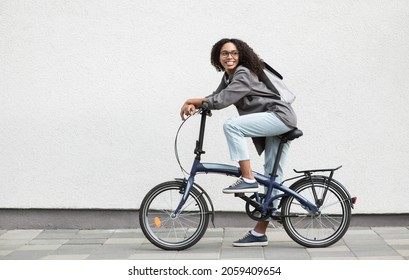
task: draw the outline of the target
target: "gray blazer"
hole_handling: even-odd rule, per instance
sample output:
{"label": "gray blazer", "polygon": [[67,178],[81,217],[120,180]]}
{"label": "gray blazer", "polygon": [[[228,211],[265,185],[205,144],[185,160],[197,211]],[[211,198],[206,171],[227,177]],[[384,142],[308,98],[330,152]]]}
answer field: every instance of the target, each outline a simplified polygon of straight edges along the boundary
{"label": "gray blazer", "polygon": [[[220,84],[216,90],[212,95],[207,96],[209,109],[216,110],[222,109],[234,104],[238,111],[239,115],[243,115],[261,112],[272,112],[286,125],[290,128],[296,128],[297,124],[297,120],[296,115],[290,104],[280,100],[280,98],[262,82],[260,81],[258,77],[247,68],[243,66],[238,66],[234,74],[230,77],[225,73]],[[259,154],[263,153],[265,146],[265,138],[261,137],[253,138],[253,141]]]}

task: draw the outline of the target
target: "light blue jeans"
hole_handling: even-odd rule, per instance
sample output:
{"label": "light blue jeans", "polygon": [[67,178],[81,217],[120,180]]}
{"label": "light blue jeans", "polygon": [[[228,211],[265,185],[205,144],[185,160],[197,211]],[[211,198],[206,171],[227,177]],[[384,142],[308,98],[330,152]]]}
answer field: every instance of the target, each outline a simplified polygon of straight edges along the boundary
{"label": "light blue jeans", "polygon": [[[250,160],[246,137],[266,137],[266,144],[264,154],[264,173],[267,177],[272,171],[277,152],[278,147],[280,143],[280,138],[278,136],[292,130],[288,127],[273,113],[269,112],[263,112],[261,113],[255,113],[232,118],[228,119],[224,124],[223,128],[227,141],[230,153],[231,160],[235,161]],[[281,182],[283,175],[283,170],[286,158],[287,152],[289,148],[289,142],[284,144],[284,146],[278,168],[276,182]],[[277,194],[273,191],[273,195]]]}

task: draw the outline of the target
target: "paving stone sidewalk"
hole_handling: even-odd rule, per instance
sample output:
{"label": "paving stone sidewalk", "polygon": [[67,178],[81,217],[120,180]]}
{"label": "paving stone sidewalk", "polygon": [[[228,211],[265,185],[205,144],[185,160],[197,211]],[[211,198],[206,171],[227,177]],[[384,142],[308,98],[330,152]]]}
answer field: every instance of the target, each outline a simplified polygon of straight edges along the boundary
{"label": "paving stone sidewalk", "polygon": [[195,246],[183,251],[165,251],[155,247],[144,237],[140,229],[84,230],[61,229],[53,230],[0,230],[0,260],[139,260],[147,260],[151,259],[160,260],[178,260],[182,259],[199,260],[245,259],[284,260],[353,260],[357,259],[370,260],[409,260],[409,227],[351,227],[343,238],[338,243],[326,248],[313,249],[300,246],[289,238],[283,229],[275,228],[268,231],[269,246],[264,247],[242,248],[233,247],[232,242],[241,237],[249,230],[245,228],[209,228],[204,236]]}

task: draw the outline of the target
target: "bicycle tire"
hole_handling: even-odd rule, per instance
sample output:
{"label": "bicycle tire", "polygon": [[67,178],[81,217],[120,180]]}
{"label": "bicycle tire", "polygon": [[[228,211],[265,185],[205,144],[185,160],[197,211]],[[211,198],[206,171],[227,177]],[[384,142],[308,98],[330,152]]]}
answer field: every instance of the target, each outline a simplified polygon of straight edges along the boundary
{"label": "bicycle tire", "polygon": [[312,179],[304,178],[294,183],[290,188],[310,201],[315,201],[312,191],[314,187],[317,193],[318,199],[322,199],[325,188],[328,188],[324,200],[321,201],[320,212],[317,216],[308,212],[306,208],[293,196],[284,197],[281,211],[283,226],[288,235],[296,242],[301,245],[310,248],[316,248],[327,247],[339,241],[348,230],[351,218],[351,207],[349,197],[345,194],[344,190],[333,182],[329,182],[328,178],[323,176],[313,176]]}
{"label": "bicycle tire", "polygon": [[180,181],[169,181],[156,186],[147,193],[141,204],[139,215],[139,220],[141,228],[146,238],[154,245],[165,250],[184,250],[196,244],[202,237],[206,231],[209,221],[209,215],[208,206],[201,192],[195,188],[191,189],[187,200],[180,212],[174,219],[171,215],[178,205],[183,194],[185,183]]}

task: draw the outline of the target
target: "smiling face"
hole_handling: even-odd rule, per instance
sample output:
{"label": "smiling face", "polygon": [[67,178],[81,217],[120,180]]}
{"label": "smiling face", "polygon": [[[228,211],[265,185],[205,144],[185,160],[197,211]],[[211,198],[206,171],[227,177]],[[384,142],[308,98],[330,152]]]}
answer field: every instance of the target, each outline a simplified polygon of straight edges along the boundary
{"label": "smiling face", "polygon": [[226,73],[230,76],[233,74],[238,65],[239,61],[239,53],[234,43],[228,42],[223,45],[220,52],[220,62],[221,64],[224,68]]}

